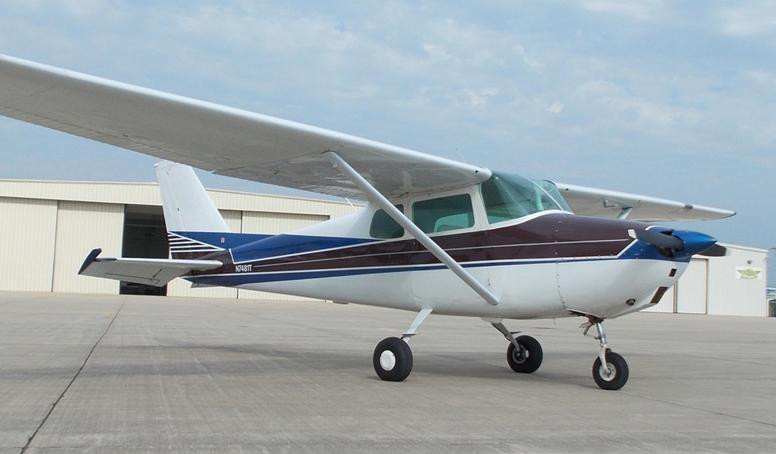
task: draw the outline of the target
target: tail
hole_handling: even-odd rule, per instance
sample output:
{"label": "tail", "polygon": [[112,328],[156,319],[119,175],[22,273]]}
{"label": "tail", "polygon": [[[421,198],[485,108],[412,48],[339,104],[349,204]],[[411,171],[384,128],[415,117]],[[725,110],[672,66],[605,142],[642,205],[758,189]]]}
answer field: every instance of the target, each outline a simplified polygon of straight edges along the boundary
{"label": "tail", "polygon": [[190,166],[167,161],[161,161],[155,165],[157,178],[160,188],[164,216],[169,242],[170,257],[174,259],[193,259],[224,249],[227,236],[230,230]]}

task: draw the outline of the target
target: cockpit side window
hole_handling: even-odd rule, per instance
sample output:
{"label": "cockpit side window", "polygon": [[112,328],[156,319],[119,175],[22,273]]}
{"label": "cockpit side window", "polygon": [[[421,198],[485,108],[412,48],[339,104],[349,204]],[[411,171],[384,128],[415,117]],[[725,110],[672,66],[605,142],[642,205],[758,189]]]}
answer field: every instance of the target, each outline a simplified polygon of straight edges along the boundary
{"label": "cockpit side window", "polygon": [[[570,211],[565,201],[557,190],[547,191],[541,184],[519,176],[494,173],[490,179],[482,183],[481,190],[484,204],[489,223],[496,223],[518,218],[546,210],[561,210]],[[552,182],[542,182],[553,186]]]}
{"label": "cockpit side window", "polygon": [[469,228],[474,226],[475,221],[473,208],[471,198],[469,194],[459,194],[443,197],[415,202],[412,206],[413,216],[413,221],[424,233],[434,233]]}
{"label": "cockpit side window", "polygon": [[[383,210],[379,209],[374,214],[370,226],[370,234],[373,238],[386,239],[401,238],[404,234],[404,229]],[[398,210],[403,212],[403,205],[400,204],[395,206]]]}

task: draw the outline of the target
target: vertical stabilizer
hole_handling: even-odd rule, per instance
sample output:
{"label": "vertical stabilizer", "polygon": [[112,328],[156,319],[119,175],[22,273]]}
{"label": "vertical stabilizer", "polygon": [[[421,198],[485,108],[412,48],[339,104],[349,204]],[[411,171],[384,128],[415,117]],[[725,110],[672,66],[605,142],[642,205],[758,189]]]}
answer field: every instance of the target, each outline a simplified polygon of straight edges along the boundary
{"label": "vertical stabilizer", "polygon": [[157,178],[160,188],[162,203],[167,232],[230,232],[228,227],[218,211],[191,167],[169,161],[161,161],[155,165]]}

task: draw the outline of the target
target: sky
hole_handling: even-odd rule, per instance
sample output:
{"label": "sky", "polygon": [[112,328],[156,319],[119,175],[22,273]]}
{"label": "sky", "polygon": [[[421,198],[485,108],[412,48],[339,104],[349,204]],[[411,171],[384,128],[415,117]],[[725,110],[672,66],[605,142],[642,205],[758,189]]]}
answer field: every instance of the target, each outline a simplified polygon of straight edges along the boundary
{"label": "sky", "polygon": [[[51,0],[0,0],[0,49],[1,53],[331,129],[503,171],[583,185],[644,194],[735,210],[739,214],[728,220],[678,225],[712,234],[722,241],[764,248],[776,246],[776,2],[620,0],[515,1],[330,2]],[[0,117],[0,178],[153,181],[153,158]],[[294,193],[286,190],[199,172],[205,186],[261,192]],[[771,260],[770,281],[776,283],[776,260]]]}

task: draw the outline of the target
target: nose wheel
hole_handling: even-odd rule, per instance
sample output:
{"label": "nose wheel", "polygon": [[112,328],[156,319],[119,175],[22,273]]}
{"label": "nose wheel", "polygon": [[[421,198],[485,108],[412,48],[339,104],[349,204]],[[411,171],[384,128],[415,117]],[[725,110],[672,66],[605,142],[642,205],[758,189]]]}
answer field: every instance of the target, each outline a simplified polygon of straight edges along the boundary
{"label": "nose wheel", "polygon": [[609,348],[605,332],[603,328],[603,320],[591,317],[589,317],[589,321],[581,326],[585,328],[583,334],[586,335],[590,328],[595,326],[597,334],[594,338],[599,341],[600,347],[599,355],[594,362],[592,369],[592,373],[594,380],[599,387],[606,390],[619,390],[627,383],[629,376],[629,370],[628,365],[624,358],[619,354],[614,352]]}
{"label": "nose wheel", "polygon": [[592,368],[592,372],[594,380],[599,387],[606,390],[617,390],[621,388],[626,384],[629,375],[629,371],[627,363],[623,357],[615,352],[607,351],[605,355],[606,362],[604,367],[600,358],[596,358]]}

